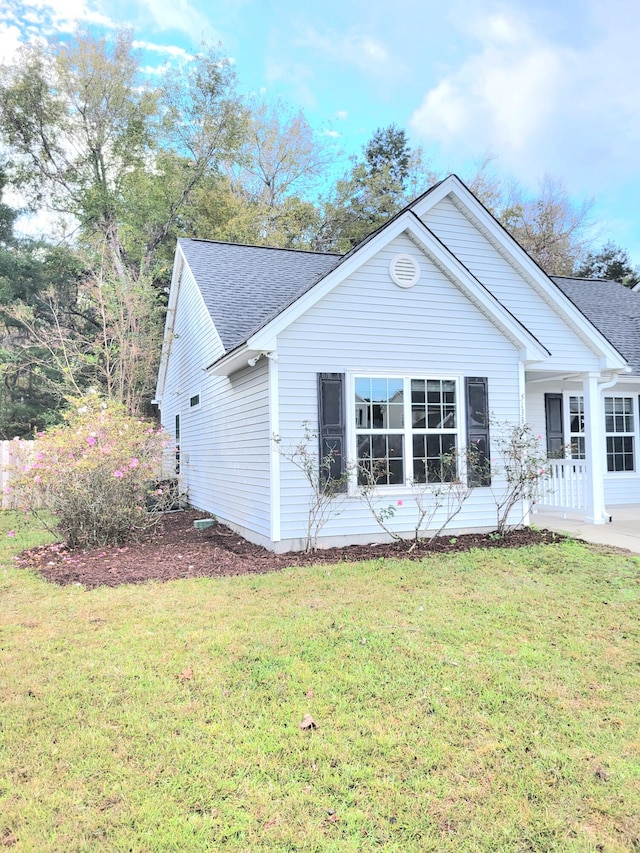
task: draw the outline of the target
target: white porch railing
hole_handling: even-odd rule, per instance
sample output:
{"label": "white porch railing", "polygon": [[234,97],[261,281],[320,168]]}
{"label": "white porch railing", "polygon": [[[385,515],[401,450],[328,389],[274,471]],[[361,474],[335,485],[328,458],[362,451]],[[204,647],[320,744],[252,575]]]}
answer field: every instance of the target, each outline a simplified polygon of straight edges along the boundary
{"label": "white porch railing", "polygon": [[547,474],[540,483],[537,505],[540,509],[583,510],[587,508],[586,500],[587,490],[587,463],[581,460],[563,459],[548,459],[546,467]]}

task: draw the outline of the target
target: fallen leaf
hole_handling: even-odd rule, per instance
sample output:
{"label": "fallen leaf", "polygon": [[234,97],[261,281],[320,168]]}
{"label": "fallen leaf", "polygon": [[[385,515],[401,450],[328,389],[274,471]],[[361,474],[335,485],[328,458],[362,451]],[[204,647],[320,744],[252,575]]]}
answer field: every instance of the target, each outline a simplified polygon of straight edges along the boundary
{"label": "fallen leaf", "polygon": [[597,765],[594,771],[594,776],[595,776],[603,781],[608,781],[609,777],[608,773],[603,769],[601,765]]}
{"label": "fallen leaf", "polygon": [[176,677],[180,680],[184,681],[193,679],[193,674],[192,669],[187,667],[187,668],[183,669],[181,673],[180,672]]}
{"label": "fallen leaf", "polygon": [[306,694],[307,698],[313,698],[313,692],[312,690],[308,690]]}
{"label": "fallen leaf", "polygon": [[273,817],[265,823],[265,829],[278,825],[279,822],[278,817]]}
{"label": "fallen leaf", "polygon": [[306,714],[303,718],[298,727],[302,730],[311,730],[317,728],[317,724],[313,717],[309,714]]}

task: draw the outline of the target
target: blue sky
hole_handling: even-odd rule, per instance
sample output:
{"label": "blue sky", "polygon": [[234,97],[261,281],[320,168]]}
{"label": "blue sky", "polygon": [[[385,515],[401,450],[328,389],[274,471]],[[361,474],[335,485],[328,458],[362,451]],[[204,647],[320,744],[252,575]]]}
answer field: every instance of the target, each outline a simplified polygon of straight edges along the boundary
{"label": "blue sky", "polygon": [[323,4],[287,0],[63,0],[5,0],[0,7],[0,56],[8,60],[22,40],[68,33],[77,25],[108,31],[119,25],[130,25],[143,51],[143,67],[155,73],[167,62],[198,50],[202,42],[220,43],[225,54],[233,59],[242,89],[279,95],[304,110],[309,120],[340,151],[356,153],[376,129],[394,123],[406,129],[413,143],[422,145],[435,167],[466,176],[486,155],[494,156],[493,169],[532,187],[546,173],[563,179],[573,199],[594,198],[598,243],[612,239],[629,250],[635,263],[640,261],[640,5],[632,0],[453,0],[324,0]]}

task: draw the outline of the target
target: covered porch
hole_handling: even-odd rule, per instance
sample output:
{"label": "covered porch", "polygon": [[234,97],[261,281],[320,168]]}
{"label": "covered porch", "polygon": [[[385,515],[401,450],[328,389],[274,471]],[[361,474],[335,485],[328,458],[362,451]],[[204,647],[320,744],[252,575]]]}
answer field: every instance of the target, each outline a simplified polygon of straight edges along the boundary
{"label": "covered porch", "polygon": [[[610,371],[568,374],[558,372],[530,370],[525,375],[525,418],[539,435],[549,457],[545,469],[546,475],[541,482],[532,520],[537,524],[543,515],[559,523],[573,519],[582,526],[609,525],[613,516],[622,517],[633,527],[634,520],[640,529],[639,515],[634,508],[640,506],[640,415],[639,402],[640,384],[637,377],[629,377],[622,371]],[[556,529],[552,524],[545,522],[545,526]]]}

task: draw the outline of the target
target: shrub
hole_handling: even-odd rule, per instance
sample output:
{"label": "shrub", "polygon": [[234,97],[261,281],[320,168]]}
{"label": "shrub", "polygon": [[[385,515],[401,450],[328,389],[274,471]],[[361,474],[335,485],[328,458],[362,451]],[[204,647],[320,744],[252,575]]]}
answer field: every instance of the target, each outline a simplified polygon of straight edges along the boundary
{"label": "shrub", "polygon": [[[548,476],[547,455],[541,443],[541,436],[536,436],[528,423],[494,422],[493,426],[494,436],[493,442],[498,454],[494,470],[497,474],[502,470],[505,482],[505,489],[496,495],[492,487],[497,515],[497,533],[503,536],[521,524],[528,509],[529,502],[535,502],[538,496],[541,484]],[[524,513],[514,520],[510,517],[513,509],[522,501],[526,502]]]}
{"label": "shrub", "polygon": [[150,480],[158,476],[165,437],[162,432],[149,423],[128,415],[122,405],[105,401],[95,394],[80,398],[69,399],[70,406],[64,417],[64,424],[39,434],[32,463],[24,469],[13,484],[22,496],[22,502],[45,522],[53,515],[58,531],[72,547],[119,544],[135,538],[140,531],[156,521],[162,507],[161,494],[152,503],[154,511],[149,512],[147,500]]}

